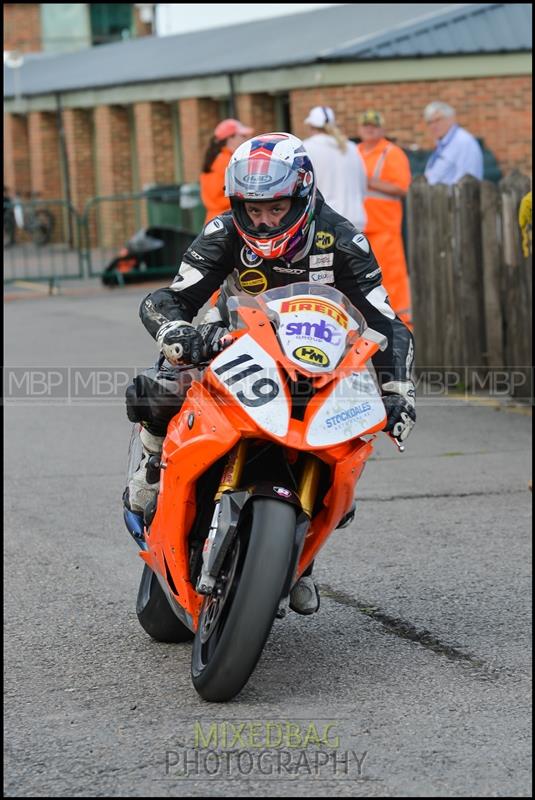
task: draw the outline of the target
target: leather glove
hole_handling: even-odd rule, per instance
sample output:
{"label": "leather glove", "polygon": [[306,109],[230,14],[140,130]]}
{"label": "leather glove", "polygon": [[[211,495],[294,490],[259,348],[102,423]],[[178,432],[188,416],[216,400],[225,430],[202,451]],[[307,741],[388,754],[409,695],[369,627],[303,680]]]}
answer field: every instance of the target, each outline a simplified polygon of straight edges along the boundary
{"label": "leather glove", "polygon": [[174,366],[182,364],[196,365],[203,360],[203,349],[204,341],[198,330],[191,323],[184,321],[172,321],[163,324],[159,329],[156,337],[162,353],[168,362]]}
{"label": "leather glove", "polygon": [[165,357],[173,366],[190,364],[196,365],[213,357],[232,342],[232,337],[228,336],[228,330],[217,323],[204,323],[197,327],[185,321],[176,321],[163,324],[157,333],[157,340]]}
{"label": "leather glove", "polygon": [[415,409],[415,392],[413,383],[410,381],[403,382],[399,381],[395,382],[393,381],[382,385],[383,394],[382,399],[385,406],[387,417],[387,422],[383,430],[391,435],[400,442],[404,441],[408,436],[414,426],[416,418]]}
{"label": "leather glove", "polygon": [[202,323],[197,329],[201,335],[204,343],[203,350],[204,357],[207,360],[212,358],[232,343],[233,339],[229,334],[229,330],[218,323]]}

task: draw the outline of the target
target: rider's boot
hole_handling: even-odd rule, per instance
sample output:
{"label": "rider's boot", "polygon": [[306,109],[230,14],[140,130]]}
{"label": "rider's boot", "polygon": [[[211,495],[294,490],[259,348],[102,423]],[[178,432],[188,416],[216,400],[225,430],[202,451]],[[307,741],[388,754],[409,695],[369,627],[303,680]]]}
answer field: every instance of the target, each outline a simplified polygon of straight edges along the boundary
{"label": "rider's boot", "polygon": [[128,504],[131,510],[142,517],[147,505],[157,497],[160,488],[159,473],[159,461],[165,436],[157,436],[142,428],[140,432],[143,454],[139,467],[133,475],[128,485]]}
{"label": "rider's boot", "polygon": [[318,588],[311,576],[314,561],[303,573],[303,575],[297,582],[292,589],[290,593],[290,607],[293,611],[302,615],[309,615],[318,611],[320,604],[320,597]]}

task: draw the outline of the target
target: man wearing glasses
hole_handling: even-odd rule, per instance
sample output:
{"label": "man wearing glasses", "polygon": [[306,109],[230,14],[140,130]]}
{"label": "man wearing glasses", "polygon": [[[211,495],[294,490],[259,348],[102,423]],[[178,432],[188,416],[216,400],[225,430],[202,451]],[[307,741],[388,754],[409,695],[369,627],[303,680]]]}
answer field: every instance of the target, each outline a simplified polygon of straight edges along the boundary
{"label": "man wearing glasses", "polygon": [[480,180],[483,178],[483,155],[481,147],[475,137],[457,124],[454,109],[444,102],[436,101],[426,106],[424,113],[424,118],[436,142],[436,146],[426,165],[425,176],[429,184],[441,183],[446,184],[453,184],[459,182],[464,175],[471,175]]}

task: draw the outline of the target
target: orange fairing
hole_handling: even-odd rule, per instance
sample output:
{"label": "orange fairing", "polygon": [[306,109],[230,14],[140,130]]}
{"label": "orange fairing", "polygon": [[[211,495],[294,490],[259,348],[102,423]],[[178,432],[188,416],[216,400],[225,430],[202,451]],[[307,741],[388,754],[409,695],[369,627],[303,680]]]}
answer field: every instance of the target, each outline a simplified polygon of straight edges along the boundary
{"label": "orange fairing", "polygon": [[[337,387],[350,376],[362,369],[366,363],[378,349],[378,343],[365,338],[365,334],[356,339],[335,371],[325,374],[314,373],[303,366],[298,368],[282,351],[274,331],[264,314],[258,309],[247,307],[239,307],[239,314],[245,327],[234,333],[235,341],[243,336],[252,337],[244,349],[251,350],[255,342],[261,343],[261,348],[273,361],[276,366],[277,374],[271,373],[271,379],[280,380],[281,389],[280,402],[284,396],[290,415],[291,400],[286,380],[285,373],[295,382],[300,373],[310,378],[317,390],[307,409],[304,420],[289,418],[287,427],[284,434],[278,434],[273,430],[259,429],[250,416],[245,413],[233,394],[216,375],[220,357],[214,360],[205,377],[206,384],[223,397],[228,405],[227,418],[239,426],[241,431],[247,435],[265,435],[278,441],[288,447],[303,451],[319,451],[333,446],[307,442],[307,437],[315,416],[327,397],[335,393]],[[373,426],[366,427],[361,433],[373,433],[382,429],[385,422],[384,410],[381,403],[381,415]]]}
{"label": "orange fairing", "polygon": [[[204,597],[196,592],[189,575],[189,534],[196,516],[196,483],[209,467],[229,453],[238,441],[250,439],[278,442],[287,454],[289,463],[295,463],[297,452],[312,454],[327,465],[330,485],[312,519],[298,567],[299,575],[312,560],[352,503],[356,483],[373,446],[359,437],[382,429],[385,421],[384,408],[379,399],[375,415],[365,417],[373,423],[346,441],[336,442],[340,430],[347,431],[351,416],[358,417],[360,407],[343,390],[339,399],[331,400],[344,381],[368,375],[365,364],[378,348],[377,343],[355,333],[339,365],[329,373],[314,372],[297,365],[285,355],[267,315],[259,308],[240,306],[238,311],[243,327],[233,332],[234,344],[214,359],[205,371],[202,384],[193,381],[181,410],[170,423],[162,454],[161,486],[156,513],[146,537],[148,551],[140,553],[153,570],[164,576],[176,600],[184,609],[191,626],[195,630]],[[306,376],[314,388],[303,419],[294,418],[288,379],[297,380],[299,374]],[[204,498],[207,504],[213,504],[214,496]],[[321,417],[329,402],[333,408]],[[241,486],[248,485],[246,471]]]}
{"label": "orange fairing", "polygon": [[[195,482],[212,464],[227,453],[240,438],[239,431],[226,420],[224,406],[219,405],[200,383],[193,381],[181,411],[170,423],[162,452],[162,467],[157,511],[149,531],[145,531],[149,551],[139,553],[154,571],[166,576],[166,561],[176,590],[175,598],[191,617],[195,624],[204,598],[196,593],[189,579],[188,536],[196,513]],[[207,503],[214,498],[206,498]]]}

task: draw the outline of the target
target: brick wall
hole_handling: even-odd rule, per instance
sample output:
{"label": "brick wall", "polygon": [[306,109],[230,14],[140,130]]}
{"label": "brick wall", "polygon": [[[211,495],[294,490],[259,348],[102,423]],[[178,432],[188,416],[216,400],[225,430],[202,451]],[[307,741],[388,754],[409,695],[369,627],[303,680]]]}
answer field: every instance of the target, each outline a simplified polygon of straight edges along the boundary
{"label": "brick wall", "polygon": [[22,52],[36,52],[42,50],[40,4],[25,3],[9,4],[3,5],[3,12],[4,30],[3,34],[4,44],[4,50],[18,50]]}
{"label": "brick wall", "polygon": [[31,165],[31,189],[45,198],[59,198],[63,196],[63,188],[61,176],[59,138],[56,115],[54,112],[31,112],[28,116],[29,142]]}
{"label": "brick wall", "polygon": [[74,207],[81,213],[87,200],[96,194],[96,186],[93,153],[93,111],[84,109],[64,109],[63,115],[65,135],[69,164],[71,201]]}
{"label": "brick wall", "polygon": [[[59,135],[56,116],[55,112],[31,112],[28,116],[28,122],[31,180],[31,190],[37,194],[39,199],[57,199],[64,197],[64,188],[62,179]],[[53,237],[54,241],[63,241],[66,234],[68,222],[66,217],[61,212],[61,207],[52,205],[50,209],[54,215],[55,221]]]}
{"label": "brick wall", "polygon": [[169,103],[161,102],[135,104],[137,158],[139,166],[139,179],[141,187],[147,184],[157,183],[166,184],[175,183],[175,170],[172,125],[172,111]]}
{"label": "brick wall", "polygon": [[218,103],[211,99],[188,98],[179,101],[180,127],[180,133],[184,171],[184,182],[198,182],[201,168],[206,148],[213,134],[214,129],[220,120]]}
{"label": "brick wall", "polygon": [[[95,110],[95,138],[96,160],[98,195],[108,196],[133,192],[133,166],[132,162],[130,120],[128,109],[123,106],[98,106]],[[132,234],[138,225],[138,214],[141,201],[109,201],[101,201],[91,214],[97,215],[100,232],[100,240],[105,247],[115,248],[122,245]]]}
{"label": "brick wall", "polygon": [[[218,101],[210,99],[193,99],[179,100],[182,153],[184,168],[184,182],[198,182],[206,148],[213,134],[213,130],[221,120]],[[253,127],[256,132],[262,132],[274,130],[275,126],[275,104],[274,97],[265,93],[238,95],[236,99],[236,113],[238,118],[243,124]]]}
{"label": "brick wall", "polygon": [[[70,196],[71,204],[78,213],[82,215],[87,201],[97,194],[94,153],[94,113],[92,109],[64,109],[63,118],[66,145],[69,164],[70,190]],[[96,214],[90,213],[89,234],[91,245],[98,241]]]}
{"label": "brick wall", "polygon": [[304,138],[309,132],[303,121],[311,107],[317,105],[330,105],[335,112],[339,126],[348,136],[358,136],[358,114],[370,107],[385,114],[387,135],[394,137],[401,146],[415,145],[427,149],[434,146],[422,117],[423,110],[428,103],[437,100],[445,101],[456,109],[458,122],[476,136],[484,139],[485,144],[495,155],[504,174],[516,169],[527,174],[532,169],[531,138],[531,121],[532,89],[530,76],[513,76],[509,77],[491,77],[455,80],[327,87],[294,90],[289,94],[293,133]]}
{"label": "brick wall", "polygon": [[28,122],[28,118],[22,115],[4,114],[4,182],[12,194],[16,192],[23,197],[31,191],[31,178]]}
{"label": "brick wall", "polygon": [[[303,121],[312,105],[327,104],[333,106],[342,131],[351,136],[358,136],[359,114],[367,108],[376,108],[385,115],[387,132],[403,146],[414,145],[428,149],[434,146],[421,115],[425,106],[434,99],[444,100],[456,108],[458,121],[486,143],[495,155],[504,174],[516,169],[528,175],[532,167],[531,144],[531,79],[528,75],[441,81],[332,87],[293,90],[290,94],[293,133],[304,138],[308,133]],[[145,102],[134,106],[136,134],[135,153],[132,149],[129,108],[121,106],[100,106],[93,110],[64,109],[64,121],[70,166],[72,199],[79,211],[89,196],[132,192],[135,172],[133,161],[137,161],[140,187],[147,183],[173,183],[175,178],[171,104]],[[26,117],[7,113],[4,118],[4,183],[18,191],[38,190],[47,198],[61,198],[63,194],[60,167],[59,145],[55,113],[33,112]],[[179,99],[180,136],[185,182],[198,182],[205,149],[220,118],[218,101],[208,98]],[[102,206],[102,224],[113,247],[144,222],[141,201],[114,206]],[[272,130],[276,127],[274,98],[266,93],[238,95],[236,113],[241,120],[259,132]],[[94,118],[95,159],[93,155],[91,122]]]}
{"label": "brick wall", "polygon": [[242,123],[253,128],[256,133],[261,133],[274,131],[276,127],[275,100],[273,96],[266,93],[258,93],[254,94],[245,94],[237,96],[237,109],[238,117]]}
{"label": "brick wall", "polygon": [[[136,148],[140,189],[152,184],[170,184],[175,182],[175,172],[173,138],[172,115],[171,104],[163,102],[147,102],[135,104],[134,109],[136,124]],[[143,202],[141,224],[145,226],[149,224],[147,205]]]}

